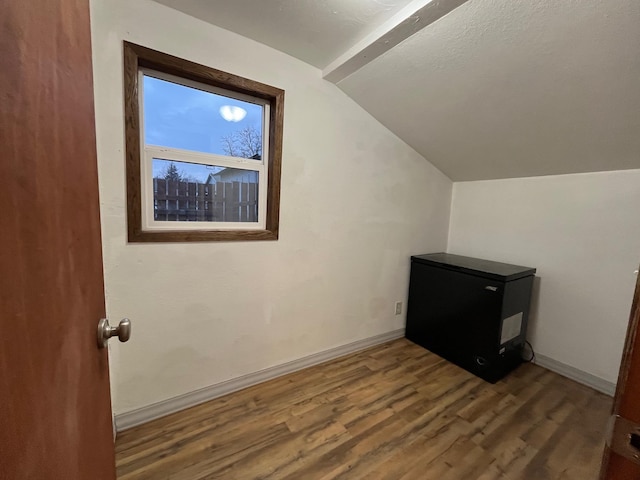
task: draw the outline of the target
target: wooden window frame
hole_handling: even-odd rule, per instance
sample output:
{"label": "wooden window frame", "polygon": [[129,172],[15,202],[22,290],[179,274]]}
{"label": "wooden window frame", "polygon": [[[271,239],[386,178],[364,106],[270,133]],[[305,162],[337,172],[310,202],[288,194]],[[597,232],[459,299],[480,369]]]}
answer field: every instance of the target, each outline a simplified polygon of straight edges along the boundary
{"label": "wooden window frame", "polygon": [[[279,232],[279,213],[284,104],[284,91],[277,88],[124,41],[124,92],[127,214],[128,242],[176,242],[221,241],[277,240]],[[240,226],[233,229],[198,229],[180,230],[180,222],[176,222],[176,229],[159,231],[155,230],[144,230],[142,223],[142,133],[140,129],[139,69],[148,69],[264,100],[269,104],[269,134],[267,164],[267,183],[266,216],[264,229],[244,229]]]}

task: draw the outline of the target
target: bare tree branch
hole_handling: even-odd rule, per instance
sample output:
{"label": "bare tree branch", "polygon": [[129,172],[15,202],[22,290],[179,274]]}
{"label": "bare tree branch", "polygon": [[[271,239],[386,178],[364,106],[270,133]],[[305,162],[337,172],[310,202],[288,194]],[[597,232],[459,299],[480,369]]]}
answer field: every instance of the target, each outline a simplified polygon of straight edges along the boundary
{"label": "bare tree branch", "polygon": [[248,158],[261,157],[262,153],[262,137],[261,132],[254,127],[249,126],[221,137],[222,148],[226,155]]}
{"label": "bare tree branch", "polygon": [[240,156],[236,152],[236,147],[235,132],[222,136],[220,140],[221,140],[223,150],[226,155],[233,156]]}

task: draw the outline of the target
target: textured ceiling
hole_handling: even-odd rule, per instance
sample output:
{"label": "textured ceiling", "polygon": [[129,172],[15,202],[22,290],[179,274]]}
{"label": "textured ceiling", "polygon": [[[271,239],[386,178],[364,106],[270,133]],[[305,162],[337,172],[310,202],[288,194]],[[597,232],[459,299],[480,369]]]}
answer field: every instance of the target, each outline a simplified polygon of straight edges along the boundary
{"label": "textured ceiling", "polygon": [[[323,69],[333,62],[358,63],[356,71],[337,83],[339,87],[390,129],[455,181],[502,178],[640,168],[640,0],[434,0],[432,5],[426,0],[155,0],[183,12],[261,42]],[[392,31],[387,28],[406,14],[405,26]],[[421,21],[425,26],[416,33],[406,26]],[[363,44],[379,50],[379,56],[358,48]],[[420,18],[441,9],[443,17]],[[329,79],[338,71],[329,66],[325,73]]]}
{"label": "textured ceiling", "polygon": [[532,0],[517,2],[510,0],[470,0],[445,17],[414,35],[338,84],[340,88],[455,181],[640,168],[640,2],[636,0]]}
{"label": "textured ceiling", "polygon": [[155,0],[160,3],[265,44],[298,58],[322,69],[412,1],[410,0],[215,0]]}

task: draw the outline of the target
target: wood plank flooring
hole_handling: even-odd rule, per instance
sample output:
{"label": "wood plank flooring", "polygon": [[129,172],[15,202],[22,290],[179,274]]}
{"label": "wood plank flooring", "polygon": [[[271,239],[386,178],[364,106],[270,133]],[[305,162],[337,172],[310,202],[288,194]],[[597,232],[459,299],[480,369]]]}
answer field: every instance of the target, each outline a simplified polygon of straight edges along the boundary
{"label": "wood plank flooring", "polygon": [[118,480],[166,480],[231,479],[321,480],[338,479],[397,480],[513,479],[542,480],[596,480],[602,452],[604,428],[613,399],[532,364],[526,364],[493,386],[403,338],[222,397],[207,403],[120,433],[116,441]]}

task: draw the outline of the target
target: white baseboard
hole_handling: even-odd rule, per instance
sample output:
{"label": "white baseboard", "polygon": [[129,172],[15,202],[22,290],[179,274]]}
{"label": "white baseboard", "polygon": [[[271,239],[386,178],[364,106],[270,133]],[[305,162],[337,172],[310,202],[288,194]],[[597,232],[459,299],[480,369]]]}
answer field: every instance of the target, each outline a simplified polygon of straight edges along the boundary
{"label": "white baseboard", "polygon": [[578,382],[610,396],[615,395],[616,384],[603,379],[548,357],[542,355],[536,354],[535,359],[535,364]]}
{"label": "white baseboard", "polygon": [[357,341],[317,353],[279,365],[271,367],[194,391],[115,416],[115,425],[118,432],[211,400],[216,398],[280,376],[335,359],[373,346],[404,337],[405,332],[404,328]]}

